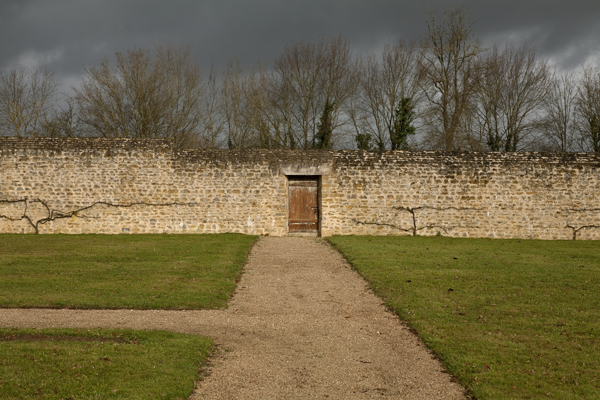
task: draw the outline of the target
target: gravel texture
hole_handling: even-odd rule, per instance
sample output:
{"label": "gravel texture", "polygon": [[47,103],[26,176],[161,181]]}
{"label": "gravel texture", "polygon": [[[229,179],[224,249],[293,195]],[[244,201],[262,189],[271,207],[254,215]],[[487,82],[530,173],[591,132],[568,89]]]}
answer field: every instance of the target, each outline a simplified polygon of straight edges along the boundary
{"label": "gravel texture", "polygon": [[227,310],[176,311],[0,309],[0,326],[27,327],[86,327],[149,329],[161,329],[213,337],[217,346],[204,380],[199,383],[191,399],[377,399],[383,398],[406,399],[465,399],[463,388],[452,380],[433,356],[397,317],[387,310],[340,254],[319,240],[295,237],[276,238],[266,237],[259,240],[252,250],[242,278]]}

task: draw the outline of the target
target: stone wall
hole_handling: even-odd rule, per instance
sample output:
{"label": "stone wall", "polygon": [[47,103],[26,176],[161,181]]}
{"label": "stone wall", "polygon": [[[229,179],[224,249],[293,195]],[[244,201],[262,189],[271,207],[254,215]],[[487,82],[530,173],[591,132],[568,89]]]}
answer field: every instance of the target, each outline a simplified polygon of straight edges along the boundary
{"label": "stone wall", "polygon": [[210,233],[230,232],[282,236],[287,234],[287,175],[307,173],[321,176],[321,234],[434,235],[469,237],[499,237],[563,239],[600,239],[600,156],[591,154],[393,152],[331,151],[232,151],[222,150],[174,151],[167,142],[158,140],[60,139],[28,139],[0,138],[0,232],[23,233],[100,233]]}
{"label": "stone wall", "polygon": [[466,237],[535,238],[548,239],[571,239],[576,229],[577,238],[600,239],[600,223],[600,156],[589,154],[488,153],[395,152],[374,153],[340,152],[335,155],[334,172],[323,180],[324,221],[323,235],[352,233],[367,234],[397,234],[442,235]]}

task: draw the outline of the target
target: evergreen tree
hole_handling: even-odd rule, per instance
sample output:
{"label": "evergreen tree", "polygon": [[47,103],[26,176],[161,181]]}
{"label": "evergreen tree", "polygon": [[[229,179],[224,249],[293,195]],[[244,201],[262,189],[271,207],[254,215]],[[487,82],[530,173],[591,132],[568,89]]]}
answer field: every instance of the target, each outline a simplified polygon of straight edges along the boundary
{"label": "evergreen tree", "polygon": [[411,125],[416,117],[414,113],[414,106],[411,98],[404,98],[398,102],[398,106],[395,111],[393,127],[390,132],[391,150],[408,150],[409,146],[407,141],[408,135],[415,135],[415,127]]}
{"label": "evergreen tree", "polygon": [[360,150],[371,150],[372,146],[370,142],[372,137],[368,134],[364,133],[358,133],[355,137],[356,145],[357,143],[357,148]]}
{"label": "evergreen tree", "polygon": [[593,115],[589,120],[590,130],[590,141],[592,145],[592,151],[596,153],[600,153],[600,120],[597,115]]}
{"label": "evergreen tree", "polygon": [[318,125],[318,129],[313,147],[317,149],[331,149],[332,141],[332,130],[333,130],[331,117],[331,113],[333,109],[333,105],[327,100],[324,109]]}

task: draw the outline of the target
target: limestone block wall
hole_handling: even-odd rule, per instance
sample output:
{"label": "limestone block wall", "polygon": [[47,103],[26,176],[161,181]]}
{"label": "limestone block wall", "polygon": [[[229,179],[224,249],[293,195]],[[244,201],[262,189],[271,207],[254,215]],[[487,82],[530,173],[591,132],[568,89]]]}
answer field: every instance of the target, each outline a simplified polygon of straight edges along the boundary
{"label": "limestone block wall", "polygon": [[0,222],[0,232],[28,233],[36,231],[25,215],[38,225],[39,233],[185,233],[202,232],[209,233],[232,232],[283,235],[287,219],[285,199],[286,193],[286,178],[280,175],[266,162],[246,162],[234,154],[227,154],[231,159],[215,154],[174,154],[167,144],[160,142],[93,140],[33,140],[16,142],[3,139],[0,145],[0,214],[5,216]]}
{"label": "limestone block wall", "polygon": [[590,154],[392,152],[330,151],[285,151],[255,150],[249,151],[205,150],[176,152],[166,141],[120,139],[26,139],[0,138],[0,232],[9,233],[76,233],[215,233],[230,232],[282,236],[287,234],[287,174],[305,171],[320,176],[321,214],[321,234],[430,235],[438,234],[461,237],[500,237],[562,239],[600,239],[600,156]]}
{"label": "limestone block wall", "polygon": [[575,233],[578,239],[600,239],[600,156],[591,154],[486,153],[397,152],[366,153],[343,151],[335,154],[331,176],[323,177],[323,236],[349,233],[383,235],[409,234],[428,235],[438,234],[461,237],[572,239]]}

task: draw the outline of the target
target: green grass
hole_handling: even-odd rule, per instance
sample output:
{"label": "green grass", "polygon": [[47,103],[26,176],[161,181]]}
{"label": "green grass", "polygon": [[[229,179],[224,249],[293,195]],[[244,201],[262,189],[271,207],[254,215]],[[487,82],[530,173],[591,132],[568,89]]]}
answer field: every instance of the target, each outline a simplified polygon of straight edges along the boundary
{"label": "green grass", "polygon": [[428,347],[435,352],[449,371],[478,399],[600,399],[600,243],[596,241],[558,241],[463,239],[439,237],[365,237],[339,236],[330,238],[329,242],[343,253],[352,264],[369,282],[374,291],[418,333]]}
{"label": "green grass", "polygon": [[199,369],[205,359],[212,344],[210,340],[196,336],[160,331],[44,329],[42,330],[1,328],[0,333],[0,398],[7,399],[187,399],[194,389],[194,383],[199,377]]}
{"label": "green grass", "polygon": [[237,234],[199,235],[18,235],[2,234],[0,238],[0,307],[78,308],[85,309],[196,309],[224,307],[234,290],[249,251],[257,237]]}

